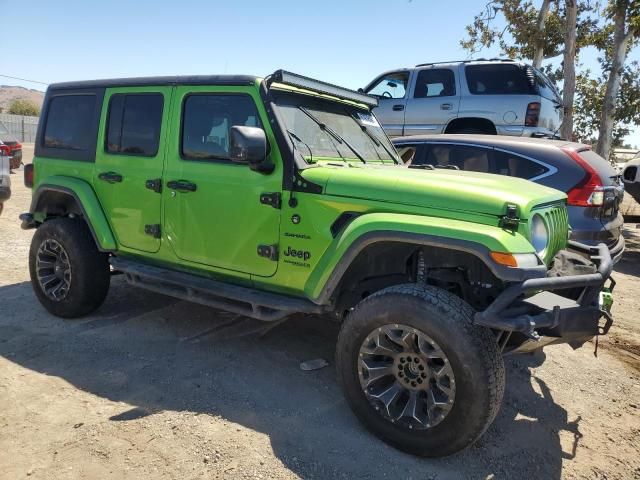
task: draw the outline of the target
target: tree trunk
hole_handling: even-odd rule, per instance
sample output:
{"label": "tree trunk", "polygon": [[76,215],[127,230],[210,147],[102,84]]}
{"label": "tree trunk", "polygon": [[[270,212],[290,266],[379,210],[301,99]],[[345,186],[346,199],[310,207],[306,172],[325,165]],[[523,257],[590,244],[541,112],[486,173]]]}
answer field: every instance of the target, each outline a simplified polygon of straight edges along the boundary
{"label": "tree trunk", "polygon": [[573,108],[576,83],[575,65],[576,47],[577,0],[566,0],[566,16],[565,43],[563,63],[563,75],[564,79],[563,86],[563,96],[564,114],[560,131],[560,136],[568,140],[572,140],[573,134]]}
{"label": "tree trunk", "polygon": [[533,61],[533,67],[540,69],[544,56],[544,48],[545,44],[544,37],[544,30],[546,19],[550,6],[550,0],[543,0],[542,4],[539,11],[537,21],[536,44]]}
{"label": "tree trunk", "polygon": [[616,101],[620,88],[623,67],[626,59],[627,51],[627,46],[631,35],[625,32],[626,16],[627,10],[629,6],[629,0],[617,0],[615,3],[613,49],[612,52],[613,55],[611,69],[607,82],[601,115],[598,140],[596,148],[596,152],[605,159],[609,158],[612,141],[612,136]]}

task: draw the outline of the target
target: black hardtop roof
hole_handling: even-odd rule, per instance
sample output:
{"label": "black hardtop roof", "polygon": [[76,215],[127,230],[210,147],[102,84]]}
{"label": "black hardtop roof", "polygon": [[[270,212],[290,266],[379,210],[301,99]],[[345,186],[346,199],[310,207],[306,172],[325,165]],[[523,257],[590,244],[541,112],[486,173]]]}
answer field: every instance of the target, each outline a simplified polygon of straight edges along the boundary
{"label": "black hardtop roof", "polygon": [[49,90],[79,89],[86,88],[132,87],[137,86],[164,86],[187,85],[205,85],[240,86],[253,85],[259,77],[248,75],[191,75],[187,76],[166,76],[144,77],[125,78],[94,80],[77,81],[57,83],[49,85]]}

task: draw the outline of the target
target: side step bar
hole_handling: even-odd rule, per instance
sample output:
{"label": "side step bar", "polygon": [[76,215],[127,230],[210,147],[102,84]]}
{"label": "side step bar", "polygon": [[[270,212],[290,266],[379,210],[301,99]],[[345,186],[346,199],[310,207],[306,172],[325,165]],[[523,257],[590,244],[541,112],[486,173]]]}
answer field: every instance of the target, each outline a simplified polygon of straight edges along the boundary
{"label": "side step bar", "polygon": [[275,321],[294,313],[311,313],[318,314],[323,313],[326,309],[307,300],[269,292],[265,292],[245,287],[229,284],[192,274],[177,271],[117,257],[111,257],[110,262],[114,270],[124,273],[128,283],[152,291],[185,300],[243,315],[256,319],[266,321]]}

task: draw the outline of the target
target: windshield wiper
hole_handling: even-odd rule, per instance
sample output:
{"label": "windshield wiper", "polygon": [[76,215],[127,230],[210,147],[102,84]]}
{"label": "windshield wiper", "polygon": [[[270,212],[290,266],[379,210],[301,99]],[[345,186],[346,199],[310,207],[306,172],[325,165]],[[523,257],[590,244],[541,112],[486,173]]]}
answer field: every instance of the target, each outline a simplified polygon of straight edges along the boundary
{"label": "windshield wiper", "polygon": [[372,141],[377,147],[382,146],[385,151],[389,155],[390,159],[394,161],[394,163],[398,164],[394,157],[394,155],[388,148],[384,143],[379,140],[370,132],[366,126],[358,122],[357,118],[351,114],[350,116],[362,130]]}
{"label": "windshield wiper", "polygon": [[[310,158],[309,159],[309,163],[313,163],[313,156],[312,151],[308,144],[300,139],[295,133],[287,129],[286,131],[290,137],[291,138],[304,145],[308,149]],[[294,147],[296,148],[295,145],[294,143]]]}
{"label": "windshield wiper", "polygon": [[362,163],[367,163],[363,156],[348,142],[329,127],[318,119],[312,114],[304,107],[298,105],[298,108],[320,127],[321,130],[326,132],[341,144],[345,144],[356,156]]}

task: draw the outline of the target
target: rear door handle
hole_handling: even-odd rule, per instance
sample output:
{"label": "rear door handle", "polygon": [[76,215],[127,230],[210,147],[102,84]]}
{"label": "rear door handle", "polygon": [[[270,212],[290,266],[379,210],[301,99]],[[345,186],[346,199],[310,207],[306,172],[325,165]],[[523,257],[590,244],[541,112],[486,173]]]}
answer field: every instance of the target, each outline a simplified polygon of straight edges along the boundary
{"label": "rear door handle", "polygon": [[173,180],[166,183],[169,189],[175,190],[181,192],[195,192],[197,189],[197,185],[188,181],[182,180]]}
{"label": "rear door handle", "polygon": [[440,109],[445,110],[451,110],[453,107],[454,106],[450,103],[444,103],[440,105]]}
{"label": "rear door handle", "polygon": [[396,104],[398,105],[394,105],[392,108],[393,111],[403,111],[404,109],[404,105],[400,104]]}
{"label": "rear door handle", "polygon": [[111,172],[103,172],[98,175],[98,178],[109,183],[117,183],[122,182],[123,178],[123,176],[115,172],[109,171]]}

